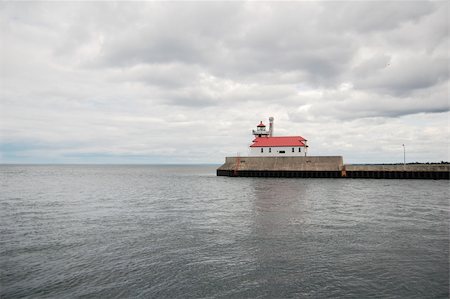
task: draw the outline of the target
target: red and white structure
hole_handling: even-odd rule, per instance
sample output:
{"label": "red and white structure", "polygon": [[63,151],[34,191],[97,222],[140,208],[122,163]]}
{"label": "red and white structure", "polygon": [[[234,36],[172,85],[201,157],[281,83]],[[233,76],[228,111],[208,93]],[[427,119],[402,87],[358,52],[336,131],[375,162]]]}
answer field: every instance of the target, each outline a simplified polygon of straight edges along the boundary
{"label": "red and white structure", "polygon": [[298,156],[307,156],[307,140],[300,136],[287,136],[273,137],[273,117],[269,117],[269,131],[266,130],[266,126],[261,122],[257,125],[257,129],[252,131],[255,138],[250,146],[250,156],[283,156],[287,157]]}

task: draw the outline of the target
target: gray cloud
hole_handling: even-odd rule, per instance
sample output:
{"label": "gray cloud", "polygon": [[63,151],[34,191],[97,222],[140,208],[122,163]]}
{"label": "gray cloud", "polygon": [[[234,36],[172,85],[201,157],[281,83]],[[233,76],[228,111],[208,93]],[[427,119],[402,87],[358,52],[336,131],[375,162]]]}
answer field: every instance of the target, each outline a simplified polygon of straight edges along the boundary
{"label": "gray cloud", "polygon": [[390,61],[381,69],[372,69],[366,76],[362,76],[354,81],[356,89],[369,89],[401,95],[408,94],[416,90],[431,87],[448,80],[449,72],[448,74],[447,59],[442,57],[432,58],[425,55],[417,55],[413,57],[404,58],[399,61]]}
{"label": "gray cloud", "polygon": [[252,127],[260,120],[275,116],[277,134],[301,134],[310,139],[312,154],[342,154],[357,157],[359,152],[368,151],[369,134],[389,135],[378,137],[383,149],[370,153],[375,160],[396,151],[391,142],[413,143],[417,136],[409,131],[419,131],[427,145],[417,145],[416,158],[426,159],[425,152],[432,153],[430,159],[448,160],[447,140],[450,132],[441,129],[448,124],[448,47],[449,37],[448,4],[444,2],[285,2],[277,3],[237,2],[215,2],[211,3],[177,2],[23,3],[6,2],[0,4],[0,28],[3,42],[0,52],[0,137],[10,154],[4,156],[7,161],[58,156],[61,162],[68,157],[122,156],[151,157],[145,161],[167,162],[174,156],[178,161],[219,162],[227,154],[246,153]]}
{"label": "gray cloud", "polygon": [[436,9],[432,2],[418,1],[408,1],[378,2],[372,1],[370,2],[336,2],[327,4],[327,10],[324,11],[322,17],[328,27],[333,30],[339,29],[344,30],[348,30],[363,34],[380,31],[388,31],[402,26],[406,23],[413,22],[419,22],[421,18],[430,14]]}

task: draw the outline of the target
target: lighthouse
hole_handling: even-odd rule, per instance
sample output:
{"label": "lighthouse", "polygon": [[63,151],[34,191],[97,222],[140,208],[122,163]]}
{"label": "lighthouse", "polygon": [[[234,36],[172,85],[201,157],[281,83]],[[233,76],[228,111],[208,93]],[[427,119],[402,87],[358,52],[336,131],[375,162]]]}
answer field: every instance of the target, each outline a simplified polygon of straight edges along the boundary
{"label": "lighthouse", "polygon": [[283,156],[288,157],[303,156],[307,156],[307,140],[301,136],[273,136],[274,118],[270,116],[269,121],[269,130],[266,130],[266,127],[261,120],[255,130],[251,131],[255,137],[250,146],[250,156],[277,156],[281,157]]}
{"label": "lighthouse", "polygon": [[261,120],[260,122],[257,126],[256,130],[253,130],[253,135],[255,135],[255,137],[268,137],[270,135],[270,131],[266,131],[266,127]]}

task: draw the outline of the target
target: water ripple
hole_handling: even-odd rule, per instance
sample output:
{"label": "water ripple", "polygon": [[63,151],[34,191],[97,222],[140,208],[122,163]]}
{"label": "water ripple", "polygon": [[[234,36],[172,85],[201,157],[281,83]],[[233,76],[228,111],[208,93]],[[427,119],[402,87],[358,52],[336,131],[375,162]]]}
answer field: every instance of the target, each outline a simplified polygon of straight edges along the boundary
{"label": "water ripple", "polygon": [[425,298],[447,298],[449,294],[449,194],[447,181],[227,178],[215,176],[214,166],[6,166],[0,167],[0,223],[1,283],[0,298],[41,297],[75,297],[256,298]]}

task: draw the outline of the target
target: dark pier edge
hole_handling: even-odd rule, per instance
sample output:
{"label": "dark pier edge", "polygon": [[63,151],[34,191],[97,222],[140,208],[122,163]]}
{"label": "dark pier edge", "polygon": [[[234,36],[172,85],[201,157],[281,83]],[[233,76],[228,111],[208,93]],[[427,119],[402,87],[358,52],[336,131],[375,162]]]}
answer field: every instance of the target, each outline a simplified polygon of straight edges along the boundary
{"label": "dark pier edge", "polygon": [[344,171],[346,172],[338,171],[279,171],[273,170],[269,171],[241,170],[223,170],[217,169],[217,176],[242,177],[260,177],[283,178],[345,178],[368,179],[431,179],[438,180],[442,179],[446,180],[450,180],[450,172],[436,171]]}

